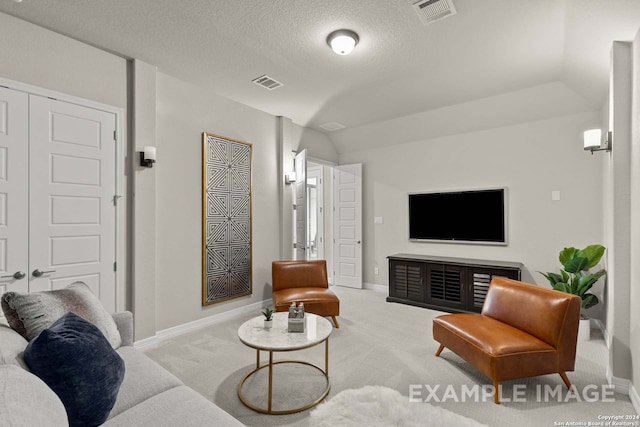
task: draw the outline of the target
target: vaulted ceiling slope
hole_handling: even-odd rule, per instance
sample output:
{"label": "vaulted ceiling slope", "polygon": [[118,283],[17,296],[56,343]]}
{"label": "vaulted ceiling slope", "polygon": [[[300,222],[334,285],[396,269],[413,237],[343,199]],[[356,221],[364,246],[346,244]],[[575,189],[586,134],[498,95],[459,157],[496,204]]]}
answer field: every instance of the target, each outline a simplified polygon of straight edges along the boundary
{"label": "vaulted ceiling slope", "polygon": [[[613,40],[631,41],[640,25],[640,0],[452,0],[457,13],[425,27],[411,5],[418,0],[179,0],[26,0],[19,2],[0,0],[0,11],[129,58],[136,58],[157,66],[161,72],[198,84],[236,101],[275,115],[289,116],[296,124],[322,130],[322,124],[337,122],[347,127],[334,133],[337,140],[344,140],[356,128],[376,129],[380,124],[405,117],[436,116],[448,109],[464,108],[531,90],[564,98],[577,111],[601,109],[607,92],[610,48]],[[357,31],[361,41],[350,56],[336,56],[326,44],[327,34],[342,27]],[[265,74],[285,85],[270,91],[252,83],[252,79]],[[338,143],[340,152],[349,149],[346,145]]]}

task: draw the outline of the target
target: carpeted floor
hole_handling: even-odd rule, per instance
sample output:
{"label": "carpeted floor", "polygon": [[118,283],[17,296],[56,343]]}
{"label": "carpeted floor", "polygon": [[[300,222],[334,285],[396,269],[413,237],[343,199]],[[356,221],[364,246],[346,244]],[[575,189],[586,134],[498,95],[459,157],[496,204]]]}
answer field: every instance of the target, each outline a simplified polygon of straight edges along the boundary
{"label": "carpeted floor", "polygon": [[[601,421],[602,416],[636,414],[627,395],[612,394],[606,385],[605,372],[607,350],[600,332],[592,329],[592,340],[578,343],[576,371],[568,374],[578,393],[568,393],[559,375],[550,375],[521,380],[505,382],[502,392],[503,403],[495,406],[489,387],[491,381],[446,348],[439,359],[433,356],[438,346],[431,336],[431,320],[441,312],[384,301],[387,294],[372,291],[333,287],[341,301],[340,329],[335,329],[330,338],[329,365],[331,388],[327,400],[343,390],[372,385],[380,385],[397,390],[417,405],[436,405],[491,426],[552,426]],[[145,353],[199,392],[248,426],[308,426],[310,411],[289,415],[272,416],[257,414],[243,405],[237,397],[237,386],[244,374],[255,366],[256,353],[237,339],[237,328],[252,315],[228,321],[165,341],[152,348],[145,349]],[[325,386],[321,374],[303,365],[277,365],[274,369],[274,409],[284,408],[289,404],[303,404]],[[258,374],[244,385],[243,391],[250,401],[259,405],[266,401],[266,375]],[[303,359],[324,367],[324,346],[319,346],[302,351],[276,354],[275,359]],[[263,352],[261,361],[265,362],[268,354]]]}

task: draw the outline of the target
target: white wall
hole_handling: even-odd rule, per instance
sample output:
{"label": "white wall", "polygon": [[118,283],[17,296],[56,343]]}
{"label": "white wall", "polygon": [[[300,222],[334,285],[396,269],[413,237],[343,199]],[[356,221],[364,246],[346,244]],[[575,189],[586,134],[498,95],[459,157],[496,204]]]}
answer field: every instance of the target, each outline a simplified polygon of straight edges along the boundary
{"label": "white wall", "polygon": [[[602,166],[600,157],[587,154],[582,147],[582,131],[600,124],[600,115],[594,112],[571,115],[388,147],[342,154],[340,164],[363,162],[363,262],[364,282],[388,285],[388,256],[398,252],[524,262],[523,280],[543,284],[547,281],[537,271],[555,271],[559,268],[558,253],[565,246],[579,247],[602,242],[601,180]],[[491,246],[439,243],[408,242],[407,192],[498,187],[507,186],[509,195],[508,224],[508,246]],[[561,201],[551,201],[552,190],[561,191]],[[383,217],[384,224],[373,224],[374,216]],[[379,268],[379,275],[373,275],[376,264]]]}
{"label": "white wall", "polygon": [[[278,225],[279,221],[278,196],[276,117],[245,106],[205,91],[201,88],[159,72],[157,80],[157,145],[158,149],[157,176],[157,289],[156,293],[158,318],[157,329],[161,330],[227,310],[271,298],[271,261],[277,258],[280,235]],[[253,295],[202,307],[202,248],[202,132],[207,132],[251,143],[253,147],[252,212],[252,243]]]}
{"label": "white wall", "polygon": [[[282,192],[286,194],[290,187],[285,185],[279,166],[284,163],[280,156],[288,159],[294,149],[306,147],[312,155],[331,156],[332,146],[326,146],[327,138],[314,131],[301,129],[288,119],[276,117],[224,98],[187,82],[158,72],[157,77],[157,135],[158,161],[154,167],[157,175],[156,188],[157,266],[156,276],[157,330],[165,329],[239,307],[271,298],[271,262],[280,258],[280,247],[287,244],[281,242],[286,234],[281,229],[280,207],[277,202]],[[205,307],[201,306],[202,284],[201,270],[202,196],[202,131],[251,143],[253,148],[252,211],[252,248],[253,294]]]}
{"label": "white wall", "polygon": [[[127,204],[132,207],[126,226],[129,240],[125,256],[133,273],[128,277],[126,306],[138,312],[135,324],[136,340],[152,337],[158,331],[228,310],[270,298],[271,261],[279,258],[279,248],[282,244],[279,206],[275,202],[283,191],[282,174],[277,170],[283,154],[277,134],[276,117],[231,101],[161,73],[155,74],[155,66],[138,61],[135,67],[123,58],[4,14],[0,13],[0,77],[122,108],[125,112],[123,136],[131,133],[138,141],[121,140],[128,155],[124,185],[129,187]],[[201,135],[203,131],[253,143],[253,295],[206,307],[201,307]],[[324,134],[297,126],[289,122],[291,147],[306,147],[316,157],[337,161],[337,152]],[[143,145],[157,145],[158,161],[152,170],[135,167],[138,160],[137,153]],[[133,102],[137,115],[130,127],[127,122],[129,102]],[[135,193],[139,202],[135,210],[131,199]],[[149,268],[155,271],[154,275],[146,274]],[[135,174],[135,181],[126,179]]]}
{"label": "white wall", "polygon": [[640,363],[640,312],[637,308],[640,304],[640,290],[637,285],[640,281],[640,265],[637,261],[640,257],[640,116],[640,30],[634,40],[632,49],[633,79],[632,83],[631,136],[631,216],[631,238],[630,257],[631,261],[630,282],[630,304],[633,308],[630,312],[630,322],[629,326],[630,336],[630,347],[632,362],[632,382],[637,392],[640,387]]}
{"label": "white wall", "polygon": [[2,13],[0,13],[0,76],[6,78],[121,108],[127,108],[127,61],[122,58]]}
{"label": "white wall", "polygon": [[131,250],[131,283],[136,285],[131,287],[131,310],[135,315],[134,333],[137,340],[155,335],[157,324],[156,290],[157,264],[157,227],[156,220],[157,214],[156,167],[149,168],[140,166],[139,153],[143,151],[145,146],[156,146],[156,132],[157,128],[156,113],[157,72],[156,67],[134,59],[132,66],[132,93],[133,103],[132,140],[130,153],[134,196],[130,195],[132,203],[131,229],[134,234],[131,239],[133,243]]}
{"label": "white wall", "polygon": [[611,74],[609,112],[609,129],[613,131],[613,144],[611,153],[604,154],[604,171],[607,185],[603,188],[608,207],[605,222],[605,246],[607,246],[607,313],[606,322],[608,334],[609,356],[610,354],[608,375],[616,378],[631,379],[631,363],[629,327],[630,321],[630,313],[631,229],[631,131],[632,71],[631,43],[614,41],[611,54]]}

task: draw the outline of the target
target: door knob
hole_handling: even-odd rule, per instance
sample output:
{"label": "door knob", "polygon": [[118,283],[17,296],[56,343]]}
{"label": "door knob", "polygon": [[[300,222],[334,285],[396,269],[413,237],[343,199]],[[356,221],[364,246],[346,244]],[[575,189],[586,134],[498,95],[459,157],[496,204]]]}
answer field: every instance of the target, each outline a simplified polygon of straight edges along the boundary
{"label": "door knob", "polygon": [[35,269],[32,273],[33,276],[36,277],[40,277],[45,274],[55,272],[56,270],[43,271],[39,269]]}
{"label": "door knob", "polygon": [[1,276],[1,278],[12,278],[16,280],[20,280],[24,278],[26,275],[25,273],[21,271],[18,271],[13,274],[14,275],[9,275]]}

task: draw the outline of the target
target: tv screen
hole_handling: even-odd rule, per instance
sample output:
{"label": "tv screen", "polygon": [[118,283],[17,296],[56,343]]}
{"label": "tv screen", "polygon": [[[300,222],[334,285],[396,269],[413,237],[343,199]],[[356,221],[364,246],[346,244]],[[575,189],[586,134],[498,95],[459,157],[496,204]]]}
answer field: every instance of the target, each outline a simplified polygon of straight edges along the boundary
{"label": "tv screen", "polygon": [[506,244],[505,188],[495,189],[449,192],[409,194],[409,240],[417,240]]}

